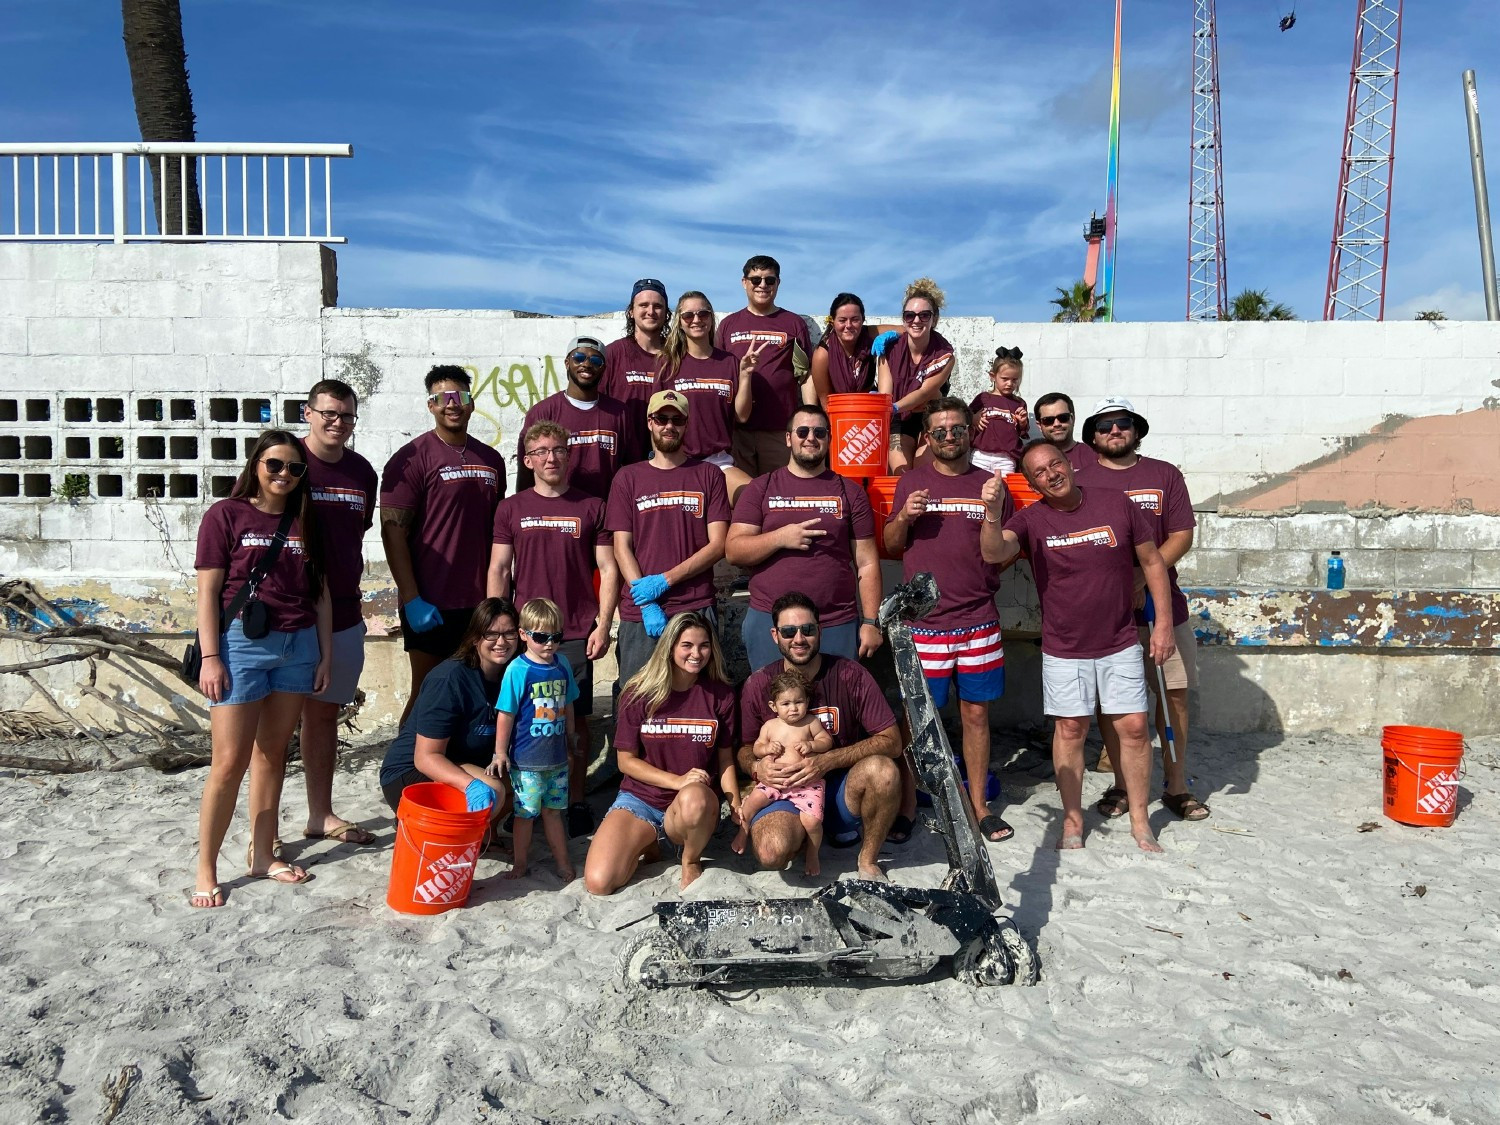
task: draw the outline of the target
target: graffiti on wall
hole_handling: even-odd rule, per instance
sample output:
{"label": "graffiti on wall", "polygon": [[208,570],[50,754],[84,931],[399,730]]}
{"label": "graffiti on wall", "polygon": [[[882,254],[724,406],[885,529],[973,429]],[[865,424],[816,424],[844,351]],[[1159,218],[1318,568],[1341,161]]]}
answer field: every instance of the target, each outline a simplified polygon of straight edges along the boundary
{"label": "graffiti on wall", "polygon": [[473,433],[498,449],[505,450],[505,433],[518,430],[526,412],[537,402],[562,390],[565,383],[558,364],[551,355],[540,358],[540,376],[529,362],[515,361],[494,365],[485,370],[480,364],[472,362],[461,364],[472,376],[476,420],[470,424]]}

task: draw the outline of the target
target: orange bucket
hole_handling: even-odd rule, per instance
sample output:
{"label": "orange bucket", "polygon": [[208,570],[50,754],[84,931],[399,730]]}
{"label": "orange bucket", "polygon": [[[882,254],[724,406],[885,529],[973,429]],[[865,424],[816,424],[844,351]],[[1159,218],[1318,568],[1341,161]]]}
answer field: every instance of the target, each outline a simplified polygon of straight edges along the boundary
{"label": "orange bucket", "polygon": [[1382,738],[1384,789],[1384,814],[1397,822],[1413,826],[1448,827],[1454,822],[1457,806],[1458,782],[1462,776],[1463,736],[1460,732],[1413,726],[1384,726]]}
{"label": "orange bucket", "polygon": [[863,478],[879,477],[887,472],[892,398],[889,394],[869,393],[829,394],[826,405],[832,430],[830,460],[834,472],[848,477]]}
{"label": "orange bucket", "polygon": [[397,808],[398,825],[386,904],[393,909],[406,914],[435,915],[464,904],[468,898],[484,832],[489,820],[489,810],[467,811],[466,794],[444,783],[425,782],[406,787]]}
{"label": "orange bucket", "polygon": [[1014,508],[1018,511],[1040,501],[1041,497],[1039,492],[1032,488],[1023,473],[1008,473],[1004,479],[1007,490],[1010,494]]}
{"label": "orange bucket", "polygon": [[870,503],[875,519],[875,536],[879,557],[889,560],[899,559],[902,554],[892,554],[887,550],[884,540],[884,527],[892,512],[895,491],[899,476],[877,476],[867,482],[867,490]]}

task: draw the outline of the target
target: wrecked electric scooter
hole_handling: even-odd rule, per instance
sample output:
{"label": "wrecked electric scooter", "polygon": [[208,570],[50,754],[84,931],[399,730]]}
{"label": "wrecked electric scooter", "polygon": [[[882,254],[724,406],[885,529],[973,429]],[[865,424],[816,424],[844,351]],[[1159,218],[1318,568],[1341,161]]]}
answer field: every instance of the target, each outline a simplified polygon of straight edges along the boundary
{"label": "wrecked electric scooter", "polygon": [[882,603],[879,616],[892,650],[912,730],[911,754],[919,777],[932,796],[932,826],[944,841],[950,870],[940,889],[925,889],[863,879],[840,880],[809,897],[764,900],[662,901],[653,908],[659,926],[628,945],[620,960],[626,982],[656,989],[678,986],[737,987],[865,977],[896,981],[926,976],[946,961],[956,979],[977,986],[1036,983],[1039,967],[1034,952],[1010,919],[996,917],[1001,897],[981,834],[958,783],[953,754],[926,684],[908,624],[935,607],[939,593],[932,575],[924,573],[893,591]]}

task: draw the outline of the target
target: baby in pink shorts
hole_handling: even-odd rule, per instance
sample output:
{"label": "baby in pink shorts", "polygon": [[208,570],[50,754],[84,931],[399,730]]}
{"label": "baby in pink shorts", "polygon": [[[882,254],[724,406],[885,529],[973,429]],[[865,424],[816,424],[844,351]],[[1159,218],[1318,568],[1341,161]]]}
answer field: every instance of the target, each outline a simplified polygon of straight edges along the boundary
{"label": "baby in pink shorts", "polygon": [[[772,757],[776,764],[786,766],[802,763],[808,755],[827,752],[833,747],[832,737],[821,721],[810,713],[809,687],[796,670],[786,670],[775,677],[768,687],[769,703],[775,714],[764,723],[755,744],[756,756]],[[790,801],[797,811],[807,838],[804,872],[811,877],[820,874],[819,855],[823,834],[825,782],[820,778],[814,782],[782,790],[759,782],[736,806],[735,815],[741,826],[732,846],[736,853],[743,853],[747,843],[749,826],[756,813],[776,801]]]}

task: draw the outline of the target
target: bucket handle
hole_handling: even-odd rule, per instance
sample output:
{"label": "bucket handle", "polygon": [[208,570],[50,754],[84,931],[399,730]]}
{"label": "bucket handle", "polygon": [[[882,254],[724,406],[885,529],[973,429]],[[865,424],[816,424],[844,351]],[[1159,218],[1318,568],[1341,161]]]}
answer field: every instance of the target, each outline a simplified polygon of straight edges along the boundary
{"label": "bucket handle", "polygon": [[[1420,775],[1417,775],[1417,771],[1412,767],[1401,757],[1393,755],[1397,764],[1418,776],[1420,781]],[[1460,761],[1455,781],[1460,781],[1466,779],[1467,774],[1462,762]],[[1465,747],[1467,750],[1467,743]]]}

